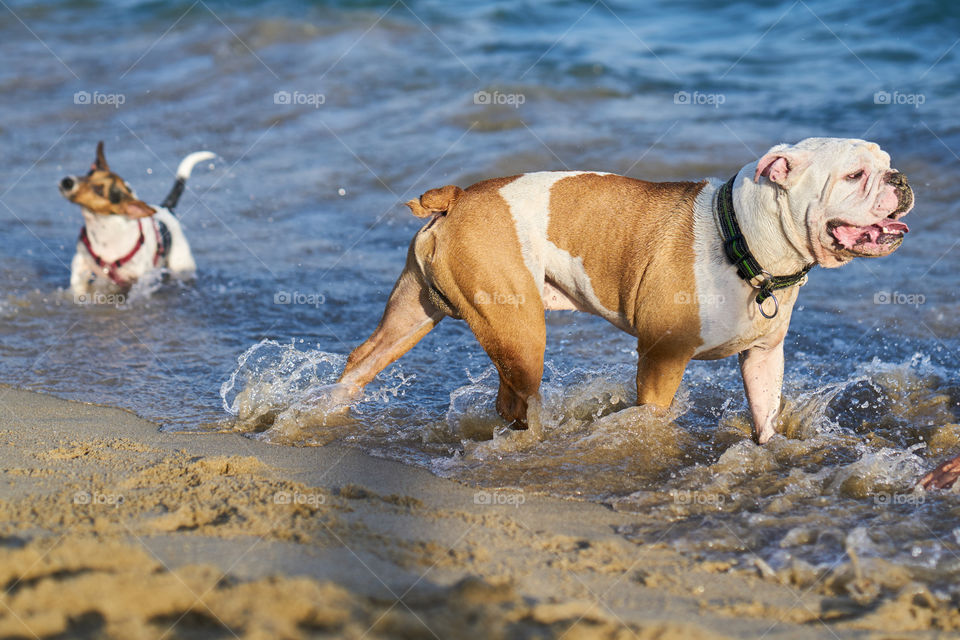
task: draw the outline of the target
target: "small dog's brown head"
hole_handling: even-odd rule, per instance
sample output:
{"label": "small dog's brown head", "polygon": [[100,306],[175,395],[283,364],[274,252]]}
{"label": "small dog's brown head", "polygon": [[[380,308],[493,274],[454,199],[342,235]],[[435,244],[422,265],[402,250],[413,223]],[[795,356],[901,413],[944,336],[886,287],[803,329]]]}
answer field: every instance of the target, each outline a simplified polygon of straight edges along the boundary
{"label": "small dog's brown head", "polygon": [[60,181],[59,188],[62,195],[69,200],[96,214],[105,215],[119,215],[131,218],[142,218],[155,214],[155,209],[136,198],[128,184],[121,178],[111,171],[104,155],[103,141],[97,144],[96,158],[87,175],[83,177],[67,176]]}

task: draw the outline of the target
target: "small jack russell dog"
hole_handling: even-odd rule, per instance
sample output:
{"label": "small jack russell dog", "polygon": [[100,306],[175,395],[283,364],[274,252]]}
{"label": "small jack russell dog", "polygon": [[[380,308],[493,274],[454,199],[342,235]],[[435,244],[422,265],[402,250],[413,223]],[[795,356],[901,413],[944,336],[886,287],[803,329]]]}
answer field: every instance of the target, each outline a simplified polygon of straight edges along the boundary
{"label": "small jack russell dog", "polygon": [[60,181],[59,190],[66,199],[81,206],[85,224],[81,230],[71,268],[71,289],[75,295],[104,290],[127,290],[138,280],[156,269],[167,269],[173,276],[183,279],[193,278],[196,267],[189,245],[173,210],[184,190],[186,182],[196,164],[216,157],[212,152],[204,151],[191,153],[182,160],[178,167],[174,186],[160,206],[151,206],[138,199],[133,190],[124,180],[110,170],[104,154],[104,145],[102,141],[97,144],[96,159],[85,177],[67,176]]}

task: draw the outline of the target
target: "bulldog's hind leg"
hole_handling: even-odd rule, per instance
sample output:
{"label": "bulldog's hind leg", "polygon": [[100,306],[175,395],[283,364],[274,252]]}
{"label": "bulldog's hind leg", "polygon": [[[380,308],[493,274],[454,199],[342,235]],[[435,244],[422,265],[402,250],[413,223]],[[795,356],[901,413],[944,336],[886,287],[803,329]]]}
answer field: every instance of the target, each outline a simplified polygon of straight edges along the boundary
{"label": "bulldog's hind leg", "polygon": [[407,267],[396,282],[378,326],[368,339],[351,352],[339,382],[349,387],[351,395],[355,396],[381,371],[409,350],[433,328],[446,315],[430,302],[428,290],[409,263]]}
{"label": "bulldog's hind leg", "polygon": [[528,409],[534,402],[539,409],[539,389],[542,379],[546,334],[544,310],[540,296],[531,280],[524,293],[488,293],[482,290],[476,292],[461,313],[481,345],[498,370],[500,383],[496,404],[497,411],[506,420],[522,428],[540,425],[528,425]]}
{"label": "bulldog's hind leg", "polygon": [[525,263],[518,243],[499,241],[490,242],[488,238],[504,239],[515,235],[514,223],[506,216],[498,215],[497,203],[470,203],[458,212],[459,217],[447,221],[447,230],[431,267],[430,280],[457,316],[466,321],[475,336],[498,370],[500,380],[496,409],[503,418],[518,427],[530,427],[536,431],[539,424],[539,389],[542,377],[546,335],[544,306],[541,294]]}
{"label": "bulldog's hind leg", "polygon": [[518,308],[517,313],[500,318],[493,324],[484,318],[467,319],[471,327],[484,349],[495,365],[499,374],[499,387],[496,405],[497,412],[507,421],[524,428],[528,426],[528,409],[531,402],[539,402],[539,388],[542,380],[545,345],[545,323],[542,309],[536,317]]}

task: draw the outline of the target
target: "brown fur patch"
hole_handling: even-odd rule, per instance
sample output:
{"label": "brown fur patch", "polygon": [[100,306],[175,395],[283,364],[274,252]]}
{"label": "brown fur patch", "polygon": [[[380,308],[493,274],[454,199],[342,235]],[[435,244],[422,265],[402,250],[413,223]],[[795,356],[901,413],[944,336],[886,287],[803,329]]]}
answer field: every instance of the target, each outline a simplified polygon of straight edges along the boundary
{"label": "brown fur patch", "polygon": [[559,180],[552,188],[550,203],[549,240],[575,257],[580,257],[600,302],[607,308],[624,316],[645,349],[666,343],[681,351],[694,350],[700,343],[699,307],[694,300],[676,295],[678,291],[690,289],[695,281],[693,266],[693,202],[706,183],[689,182],[653,183],[615,175],[584,174]]}
{"label": "brown fur patch", "polygon": [[687,364],[701,343],[699,309],[695,296],[678,296],[678,291],[693,289],[695,279],[693,264],[693,209],[695,199],[707,182],[653,183],[615,175],[584,174],[559,180],[551,189],[548,240],[581,260],[596,294],[602,304],[623,317],[638,340],[638,402],[669,406]]}

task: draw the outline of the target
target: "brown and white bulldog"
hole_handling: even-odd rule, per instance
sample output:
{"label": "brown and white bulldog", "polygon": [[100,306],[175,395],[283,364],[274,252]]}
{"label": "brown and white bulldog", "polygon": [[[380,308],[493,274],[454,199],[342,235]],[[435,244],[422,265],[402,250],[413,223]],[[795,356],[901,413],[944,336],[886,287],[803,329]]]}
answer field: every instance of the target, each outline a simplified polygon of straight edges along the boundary
{"label": "brown and white bulldog", "polygon": [[810,266],[837,267],[858,256],[877,257],[891,254],[901,243],[908,226],[898,220],[913,207],[913,195],[904,175],[891,168],[889,156],[877,144],[855,139],[811,138],[794,145],[779,145],[736,173],[728,199],[750,252],[764,271],[746,282],[727,256],[718,211],[722,181],[654,183],[600,172],[541,172],[487,180],[463,189],[452,185],[429,191],[407,204],[415,215],[431,218],[412,240],[405,265],[374,334],[350,354],[338,388],[345,398],[355,397],[379,372],[410,349],[445,316],[466,320],[499,372],[500,384],[496,407],[501,416],[517,425],[539,429],[539,396],[545,349],[545,310],[581,310],[601,316],[638,339],[637,403],[669,407],[690,359],[720,359],[737,353],[758,443],[771,439],[780,409],[784,359],[783,344],[799,287],[786,286],[758,304],[758,288],[770,278],[797,274],[796,283]]}

